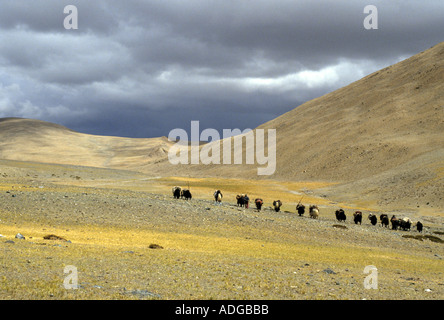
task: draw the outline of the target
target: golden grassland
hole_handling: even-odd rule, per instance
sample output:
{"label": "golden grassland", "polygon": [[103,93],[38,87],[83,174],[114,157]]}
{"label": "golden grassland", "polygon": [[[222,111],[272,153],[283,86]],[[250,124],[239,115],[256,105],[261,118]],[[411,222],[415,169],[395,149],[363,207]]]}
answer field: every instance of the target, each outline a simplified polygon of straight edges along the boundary
{"label": "golden grassland", "polygon": [[[387,249],[375,250],[371,246],[367,248],[360,246],[321,243],[302,241],[297,243],[286,241],[266,241],[266,246],[263,239],[247,239],[235,235],[243,232],[237,228],[229,238],[219,236],[209,233],[205,235],[173,232],[164,232],[102,226],[71,226],[67,229],[54,227],[42,230],[41,225],[32,225],[28,224],[20,227],[21,231],[29,236],[33,242],[43,244],[52,243],[42,238],[48,234],[63,234],[81,248],[94,247],[106,251],[116,251],[130,248],[143,250],[153,243],[162,243],[168,250],[195,253],[203,253],[214,255],[271,259],[281,259],[285,257],[286,260],[299,261],[301,256],[308,261],[316,261],[320,263],[340,264],[344,262],[349,266],[362,266],[372,262],[384,267],[396,267],[404,269],[419,268],[437,271],[442,271],[442,262],[429,259],[418,261],[407,254],[391,252]],[[2,232],[6,237],[11,238],[16,234],[17,226],[2,225]],[[84,254],[83,250],[79,252],[80,254]],[[265,230],[261,230],[262,235]],[[415,260],[415,265],[411,264]]]}
{"label": "golden grassland", "polygon": [[[69,227],[69,231],[55,228],[43,231],[40,225],[21,226],[22,232],[31,236],[36,245],[19,244],[20,256],[10,256],[14,269],[0,279],[1,291],[9,293],[11,298],[40,299],[55,298],[120,299],[134,299],[133,295],[127,297],[122,290],[137,288],[140,283],[149,283],[153,290],[163,298],[182,299],[237,298],[241,299],[260,298],[268,299],[309,298],[342,298],[313,288],[306,288],[302,283],[311,277],[305,274],[294,276],[299,266],[308,262],[319,270],[311,270],[317,277],[318,283],[328,284],[332,280],[321,272],[322,266],[334,266],[335,271],[345,269],[362,281],[362,266],[377,265],[381,276],[380,282],[386,284],[386,290],[396,285],[390,277],[400,270],[406,275],[441,275],[443,265],[441,261],[421,258],[385,249],[364,248],[359,246],[343,246],[339,244],[321,244],[302,242],[272,242],[261,239],[246,239],[236,236],[240,231],[235,229],[229,238],[212,235],[200,235],[96,226]],[[66,291],[61,285],[64,277],[62,270],[67,265],[74,265],[78,268],[83,289]],[[51,246],[51,241],[41,239],[49,232],[66,236],[74,243],[67,245],[60,241],[60,247]],[[13,236],[17,227],[1,225],[6,236]],[[160,243],[167,249],[161,250],[147,250],[150,243]],[[335,278],[342,282],[350,281],[350,276],[343,273]],[[363,295],[359,289],[357,297],[377,297],[373,291]],[[107,286],[111,289],[106,291],[94,288]],[[265,269],[271,267],[273,271],[264,273]],[[131,250],[135,253],[124,255]],[[344,297],[352,298],[349,294]]]}
{"label": "golden grassland", "polygon": [[251,200],[258,198],[266,199],[270,202],[280,199],[285,204],[287,203],[293,205],[297,204],[303,196],[305,202],[320,203],[326,203],[326,200],[308,195],[304,192],[331,185],[333,183],[323,182],[287,182],[268,180],[229,179],[219,178],[199,178],[177,177],[158,178],[156,183],[165,187],[173,185],[179,185],[186,188],[190,188],[199,198],[203,195],[208,195],[207,198],[212,196],[215,190],[219,189],[223,191],[224,199],[235,199],[236,195],[241,194],[248,194]]}
{"label": "golden grassland", "polygon": [[[132,179],[116,182],[89,180],[72,181],[71,184],[76,186],[91,187],[116,188],[116,186],[129,190],[150,192],[168,195],[171,195],[172,187],[177,186],[184,188],[189,188],[192,192],[193,198],[202,199],[212,199],[214,191],[218,189],[223,191],[224,201],[235,202],[236,195],[241,194],[247,194],[252,202],[257,198],[261,198],[266,201],[266,205],[271,206],[274,200],[281,200],[283,203],[282,209],[294,212],[296,204],[302,199],[304,203],[308,203],[322,205],[330,203],[328,199],[314,196],[309,194],[314,190],[324,187],[334,185],[334,183],[321,181],[317,182],[305,181],[307,182],[293,182],[285,181],[219,178],[210,177],[204,178],[182,177],[164,177],[142,178],[138,176]],[[61,184],[67,183],[64,180]]]}
{"label": "golden grassland", "polygon": [[[366,229],[351,228],[347,232],[330,228],[334,221],[323,215],[321,222],[299,217],[301,225],[296,221],[295,206],[303,196],[303,204],[311,203],[333,208],[342,204],[310,194],[315,190],[332,184],[321,182],[299,182],[259,181],[235,179],[175,177],[151,177],[127,173],[110,178],[105,175],[87,179],[84,169],[55,171],[53,166],[38,165],[41,170],[19,181],[5,179],[0,182],[0,192],[9,197],[8,192],[34,196],[38,199],[44,196],[53,199],[78,199],[84,193],[114,204],[124,197],[123,190],[131,192],[131,198],[140,201],[158,195],[165,204],[173,203],[190,209],[189,216],[209,205],[214,190],[221,189],[224,195],[224,202],[235,204],[235,194],[248,193],[251,199],[261,196],[269,207],[273,200],[279,199],[284,202],[284,211],[279,214],[241,209],[231,206],[223,207],[224,213],[219,216],[239,214],[244,223],[238,223],[236,219],[214,219],[209,223],[202,222],[194,227],[188,223],[171,225],[168,220],[159,219],[150,224],[137,222],[130,219],[117,220],[114,216],[119,211],[102,212],[103,218],[90,223],[65,219],[63,213],[51,215],[27,215],[12,211],[10,205],[0,212],[1,256],[0,299],[331,299],[428,298],[421,295],[425,287],[433,288],[432,300],[442,297],[442,275],[444,265],[441,259],[436,259],[427,249],[444,255],[441,244],[425,244],[421,247],[399,248],[400,239],[395,249],[383,241],[394,239],[388,231],[381,232],[381,245],[373,243],[375,236],[365,242]],[[380,291],[363,290],[363,268],[367,265],[377,265],[380,275]],[[68,290],[63,287],[64,267],[72,264],[79,269],[80,289]],[[176,185],[191,188],[194,199],[202,199],[203,204],[182,200],[172,201],[171,188]],[[69,242],[42,239],[48,233],[65,237]],[[19,232],[26,236],[26,240],[18,240],[13,237]],[[327,268],[335,269],[336,274],[330,275],[322,271]],[[150,244],[160,244],[164,249],[149,249]],[[415,287],[408,283],[399,288],[408,279],[415,279]],[[416,247],[417,240],[403,240]],[[291,232],[287,224],[300,228]],[[55,211],[65,209],[71,212],[73,208],[55,208]],[[138,294],[139,289],[146,289],[148,293]],[[94,204],[86,204],[91,209],[94,216]],[[13,240],[15,244],[8,244],[4,240]]]}
{"label": "golden grassland", "polygon": [[[171,195],[172,187],[177,186],[184,188],[189,188],[192,192],[193,198],[200,199],[207,199],[212,200],[213,194],[215,190],[222,190],[224,201],[236,203],[236,195],[241,194],[247,194],[250,199],[250,205],[254,205],[254,199],[259,198],[264,199],[264,206],[271,206],[274,200],[281,200],[283,203],[281,211],[296,212],[295,206],[301,201],[307,206],[313,204],[320,206],[329,206],[333,205],[347,209],[371,211],[376,212],[380,211],[375,200],[362,200],[357,196],[353,204],[336,201],[323,197],[318,196],[313,193],[318,189],[336,185],[337,183],[322,181],[285,181],[268,179],[264,180],[207,177],[203,178],[185,177],[149,177],[137,175],[131,179],[119,180],[117,184],[115,181],[103,180],[87,180],[69,181],[72,186],[111,188],[124,188],[128,190],[149,192],[167,195]],[[55,182],[62,185],[68,181],[55,181]]]}

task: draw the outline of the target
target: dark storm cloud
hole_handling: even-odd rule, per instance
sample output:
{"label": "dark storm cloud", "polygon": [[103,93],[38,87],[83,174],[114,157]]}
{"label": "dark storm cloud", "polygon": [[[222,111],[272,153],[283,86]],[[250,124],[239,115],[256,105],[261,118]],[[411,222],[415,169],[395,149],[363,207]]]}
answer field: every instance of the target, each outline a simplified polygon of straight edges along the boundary
{"label": "dark storm cloud", "polygon": [[[421,2],[411,0],[401,1],[372,1],[378,10],[379,30],[365,30],[363,26],[365,1],[284,1],[247,0],[151,1],[142,0],[126,1],[47,0],[35,1],[4,0],[0,6],[0,116],[21,116],[57,122],[79,131],[98,134],[144,137],[167,135],[170,130],[177,127],[188,129],[191,120],[201,120],[201,127],[224,128],[253,128],[309,100],[345,85],[381,68],[426,49],[442,40],[444,3],[440,0]],[[63,7],[71,4],[78,8],[79,30],[65,30]]]}

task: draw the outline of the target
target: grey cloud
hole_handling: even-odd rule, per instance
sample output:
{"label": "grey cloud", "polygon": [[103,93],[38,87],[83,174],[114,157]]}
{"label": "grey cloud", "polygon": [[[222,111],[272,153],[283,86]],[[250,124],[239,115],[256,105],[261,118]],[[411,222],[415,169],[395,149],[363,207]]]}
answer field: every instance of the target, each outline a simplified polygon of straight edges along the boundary
{"label": "grey cloud", "polygon": [[[369,2],[364,0],[310,1],[279,0],[227,1],[205,0],[132,1],[42,0],[33,1],[5,0],[0,11],[0,116],[14,116],[35,117],[64,124],[76,130],[93,133],[129,136],[150,136],[167,135],[169,130],[178,127],[186,128],[191,120],[201,120],[203,126],[217,128],[251,128],[272,119],[306,101],[341,87],[370,73],[426,49],[442,40],[444,3],[440,0],[421,2],[410,0],[393,2],[378,0],[372,2],[379,10],[379,30],[365,30],[362,25],[365,15],[362,10]],[[76,4],[79,14],[79,30],[63,29],[64,5]]]}

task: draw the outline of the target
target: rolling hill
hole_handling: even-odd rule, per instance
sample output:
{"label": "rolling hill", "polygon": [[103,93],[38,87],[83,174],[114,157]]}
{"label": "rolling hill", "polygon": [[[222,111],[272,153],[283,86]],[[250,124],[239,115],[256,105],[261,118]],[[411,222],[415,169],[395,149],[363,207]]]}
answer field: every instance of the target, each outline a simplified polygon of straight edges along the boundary
{"label": "rolling hill", "polygon": [[141,139],[91,135],[76,132],[60,125],[38,120],[17,118],[2,118],[0,122],[0,159],[38,162],[87,166],[136,170],[141,170],[145,167],[165,157],[171,144],[165,137]]}

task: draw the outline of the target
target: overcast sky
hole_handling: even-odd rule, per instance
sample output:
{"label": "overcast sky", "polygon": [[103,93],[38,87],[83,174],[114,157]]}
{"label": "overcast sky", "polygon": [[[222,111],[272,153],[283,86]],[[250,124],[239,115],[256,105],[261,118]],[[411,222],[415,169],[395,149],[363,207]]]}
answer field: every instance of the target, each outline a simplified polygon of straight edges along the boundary
{"label": "overcast sky", "polygon": [[[235,0],[151,0],[0,0],[0,117],[25,117],[54,122],[84,133],[133,137],[149,137],[166,136],[174,127],[189,130],[191,120],[200,120],[200,128],[231,129],[253,128],[290,110],[305,102],[353,82],[368,74],[420,52],[444,40],[444,0],[386,0],[382,1],[340,0]],[[364,6],[374,4],[378,10],[378,30],[364,29]],[[78,29],[65,30],[63,23],[66,15],[63,8],[74,4],[78,10]]]}

